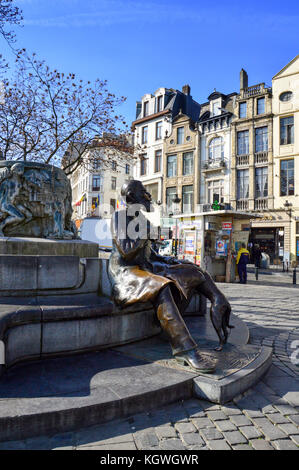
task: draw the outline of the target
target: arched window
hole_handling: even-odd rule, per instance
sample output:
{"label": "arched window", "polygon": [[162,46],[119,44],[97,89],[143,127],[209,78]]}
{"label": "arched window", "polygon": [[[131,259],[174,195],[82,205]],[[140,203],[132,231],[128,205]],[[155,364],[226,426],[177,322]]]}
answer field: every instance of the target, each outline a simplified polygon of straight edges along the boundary
{"label": "arched window", "polygon": [[213,139],[212,139],[210,143],[209,144],[209,161],[222,160],[224,159],[224,146],[222,137],[217,137]]}

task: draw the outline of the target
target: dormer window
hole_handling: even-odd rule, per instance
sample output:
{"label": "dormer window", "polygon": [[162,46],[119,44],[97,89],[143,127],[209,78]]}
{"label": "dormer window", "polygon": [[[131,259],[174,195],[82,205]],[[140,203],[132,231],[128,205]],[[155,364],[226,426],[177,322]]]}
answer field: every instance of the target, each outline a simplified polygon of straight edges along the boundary
{"label": "dormer window", "polygon": [[145,117],[149,115],[149,103],[147,100],[145,103],[144,101],[143,112],[143,117]]}
{"label": "dormer window", "polygon": [[159,112],[163,110],[163,97],[161,94],[159,97],[158,95],[157,102],[157,112]]}
{"label": "dormer window", "polygon": [[215,116],[219,114],[219,104],[218,102],[214,102],[213,104],[212,102],[212,112],[213,116]]}

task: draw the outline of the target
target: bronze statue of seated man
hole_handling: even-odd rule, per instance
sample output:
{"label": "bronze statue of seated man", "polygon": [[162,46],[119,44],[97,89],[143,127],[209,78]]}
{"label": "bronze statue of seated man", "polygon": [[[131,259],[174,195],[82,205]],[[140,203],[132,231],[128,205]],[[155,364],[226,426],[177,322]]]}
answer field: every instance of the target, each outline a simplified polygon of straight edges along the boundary
{"label": "bronze statue of seated man", "polygon": [[191,335],[181,315],[187,307],[192,295],[197,292],[207,297],[211,302],[211,320],[220,340],[219,351],[227,339],[231,307],[226,298],[219,290],[209,275],[196,265],[192,263],[158,255],[154,250],[149,223],[142,213],[142,208],[145,214],[151,211],[151,196],[146,190],[140,181],[134,180],[123,186],[121,193],[127,203],[127,209],[115,212],[111,224],[113,243],[113,249],[110,257],[108,271],[112,286],[112,295],[115,301],[119,306],[124,307],[139,302],[152,302],[162,328],[168,335],[174,356],[180,363],[189,365],[198,372],[205,373],[212,373],[215,369],[215,362],[203,356]]}

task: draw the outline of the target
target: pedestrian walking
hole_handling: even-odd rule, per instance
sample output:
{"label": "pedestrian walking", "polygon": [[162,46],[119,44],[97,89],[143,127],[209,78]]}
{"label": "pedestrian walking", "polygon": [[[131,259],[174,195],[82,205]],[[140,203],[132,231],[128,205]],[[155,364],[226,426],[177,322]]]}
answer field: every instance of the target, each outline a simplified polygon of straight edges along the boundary
{"label": "pedestrian walking", "polygon": [[255,265],[255,267],[260,268],[261,260],[262,256],[262,252],[260,248],[259,244],[255,244],[254,246],[253,255],[253,261]]}
{"label": "pedestrian walking", "polygon": [[247,265],[249,262],[250,256],[249,252],[246,248],[244,243],[243,242],[239,251],[238,251],[236,263],[237,265],[239,278],[239,282],[242,283],[246,284],[247,282]]}

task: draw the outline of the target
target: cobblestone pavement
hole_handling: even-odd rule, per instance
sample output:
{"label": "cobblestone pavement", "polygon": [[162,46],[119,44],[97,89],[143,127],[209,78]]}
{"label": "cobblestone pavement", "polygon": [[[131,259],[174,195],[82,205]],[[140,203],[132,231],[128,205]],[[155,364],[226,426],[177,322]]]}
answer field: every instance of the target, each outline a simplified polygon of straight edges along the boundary
{"label": "cobblestone pavement", "polygon": [[241,288],[239,284],[219,284],[220,288],[228,296],[233,308],[233,312],[246,322],[250,330],[251,344],[271,346],[273,350],[273,365],[265,377],[253,388],[224,406],[216,405],[203,400],[193,399],[167,406],[148,413],[136,415],[121,421],[117,421],[51,437],[39,437],[17,442],[0,443],[0,449],[59,449],[96,450],[201,450],[299,450],[299,366],[294,363],[299,361],[299,286],[293,286],[289,277],[277,274],[273,276],[261,276],[256,282],[253,274],[249,274],[249,283]]}

